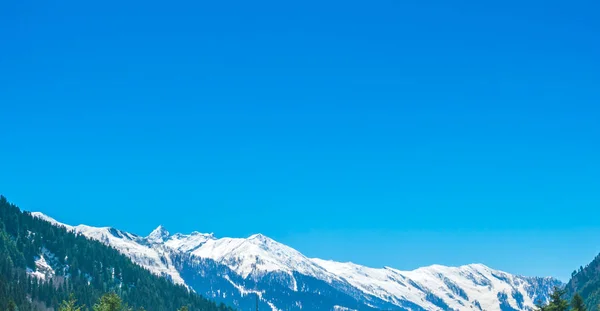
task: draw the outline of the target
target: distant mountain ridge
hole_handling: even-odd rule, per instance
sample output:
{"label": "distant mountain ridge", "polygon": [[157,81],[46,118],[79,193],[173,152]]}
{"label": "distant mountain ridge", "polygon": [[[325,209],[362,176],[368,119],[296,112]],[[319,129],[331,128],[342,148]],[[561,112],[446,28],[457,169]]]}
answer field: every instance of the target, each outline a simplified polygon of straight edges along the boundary
{"label": "distant mountain ridge", "polygon": [[403,310],[419,311],[450,310],[510,311],[531,310],[537,300],[546,301],[554,286],[562,286],[561,282],[553,278],[523,277],[492,269],[482,264],[475,264],[458,267],[450,267],[435,265],[410,271],[402,271],[388,267],[377,269],[349,263],[344,263],[307,257],[296,250],[258,233],[247,238],[217,238],[213,235],[196,232],[189,234],[171,234],[161,225],[145,238],[109,227],[72,226],[61,223],[41,213],[31,213],[36,217],[40,218],[111,246],[154,273],[166,277],[175,283],[184,285],[203,295],[236,307],[241,310],[254,310],[256,295],[258,295],[262,309],[283,310]]}

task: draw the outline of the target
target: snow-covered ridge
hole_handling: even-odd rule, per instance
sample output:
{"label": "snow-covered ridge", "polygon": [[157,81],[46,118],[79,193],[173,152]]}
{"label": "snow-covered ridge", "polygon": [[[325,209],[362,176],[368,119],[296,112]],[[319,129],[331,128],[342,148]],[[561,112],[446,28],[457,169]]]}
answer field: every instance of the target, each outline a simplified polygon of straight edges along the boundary
{"label": "snow-covered ridge", "polygon": [[169,277],[175,284],[185,284],[179,273],[172,264],[168,255],[164,250],[159,247],[151,247],[148,238],[152,241],[155,236],[151,236],[145,238],[109,227],[93,227],[85,225],[72,226],[61,223],[50,217],[39,212],[32,212],[32,216],[45,220],[55,225],[64,227],[68,230],[85,236],[88,238],[96,240],[113,247],[129,257],[133,261],[143,267],[158,275]]}
{"label": "snow-covered ridge", "polygon": [[[484,310],[491,311],[516,310],[530,310],[538,299],[545,299],[552,287],[561,283],[553,278],[533,278],[518,276],[492,269],[482,264],[473,264],[457,267],[435,265],[404,272],[390,267],[372,268],[360,265],[306,257],[296,250],[261,234],[256,234],[246,238],[217,238],[213,235],[196,232],[189,234],[171,234],[161,225],[145,237],[106,227],[98,228],[84,225],[72,226],[61,223],[41,213],[31,213],[34,216],[111,246],[128,256],[136,263],[156,274],[170,278],[175,283],[187,285],[179,265],[173,261],[182,258],[198,258],[209,259],[226,267],[243,279],[259,280],[272,272],[284,277],[268,278],[269,282],[285,279],[282,285],[295,292],[305,290],[298,286],[298,274],[322,281],[345,295],[350,295],[366,307],[384,308],[389,309],[390,305],[409,310]],[[233,284],[242,295],[253,292],[253,288],[242,288],[225,275],[220,275],[225,282]],[[261,294],[261,298],[273,309],[286,310],[290,306],[276,305]],[[336,305],[334,309],[341,310],[351,309],[343,305]],[[302,305],[302,301],[297,301],[295,306]]]}
{"label": "snow-covered ridge", "polygon": [[[379,269],[371,268],[351,263],[342,263],[314,258],[314,261],[334,274],[340,276],[362,291],[377,297],[389,297],[388,301],[398,303],[402,300],[416,302],[426,310],[435,310],[440,307],[437,298],[441,299],[448,307],[455,310],[472,309],[497,310],[501,310],[500,305],[504,300],[508,305],[517,310],[533,308],[536,297],[529,294],[533,289],[530,278],[512,275],[504,272],[492,269],[482,264],[473,264],[456,267],[450,267],[439,265],[434,265],[410,271],[402,271],[387,267]],[[550,283],[555,280],[549,279]]]}

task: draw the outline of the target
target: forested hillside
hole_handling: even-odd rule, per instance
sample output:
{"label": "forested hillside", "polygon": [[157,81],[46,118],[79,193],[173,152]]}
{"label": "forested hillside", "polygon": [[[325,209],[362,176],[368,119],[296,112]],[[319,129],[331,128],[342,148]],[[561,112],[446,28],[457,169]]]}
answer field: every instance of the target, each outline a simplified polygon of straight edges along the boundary
{"label": "forested hillside", "polygon": [[163,311],[176,310],[185,305],[191,310],[223,311],[231,309],[223,305],[217,305],[179,285],[175,285],[166,278],[154,275],[137,265],[116,250],[101,243],[67,231],[65,228],[54,226],[47,222],[31,216],[28,212],[21,212],[17,206],[9,203],[5,197],[0,197],[0,310],[19,311],[55,309],[72,294],[84,308],[90,308],[105,293],[114,292],[121,296],[124,302],[135,309],[140,308],[150,311]]}
{"label": "forested hillside", "polygon": [[577,270],[573,272],[572,277],[566,287],[569,295],[571,296],[577,293],[582,297],[588,310],[600,310],[600,255],[598,255],[591,263],[584,267],[581,267]]}

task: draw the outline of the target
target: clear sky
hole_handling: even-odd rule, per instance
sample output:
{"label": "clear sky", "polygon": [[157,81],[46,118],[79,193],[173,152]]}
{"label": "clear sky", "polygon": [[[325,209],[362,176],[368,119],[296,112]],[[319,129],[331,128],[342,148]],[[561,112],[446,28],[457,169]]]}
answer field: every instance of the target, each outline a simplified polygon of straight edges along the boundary
{"label": "clear sky", "polygon": [[258,231],[312,256],[370,265],[410,269],[435,263],[453,265],[480,262],[501,270],[528,275],[553,275],[566,280],[572,270],[590,261],[600,250],[600,25],[598,1],[277,1],[8,1],[0,3],[0,192],[24,209],[42,211],[66,223],[111,226],[145,235],[160,223],[173,232],[213,232],[218,236],[247,236]]}

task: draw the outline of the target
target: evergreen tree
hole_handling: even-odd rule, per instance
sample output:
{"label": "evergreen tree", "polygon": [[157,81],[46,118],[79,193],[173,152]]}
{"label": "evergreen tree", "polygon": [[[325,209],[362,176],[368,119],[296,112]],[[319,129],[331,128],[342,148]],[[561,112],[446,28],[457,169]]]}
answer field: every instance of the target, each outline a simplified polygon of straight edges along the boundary
{"label": "evergreen tree", "polygon": [[8,306],[7,310],[10,311],[18,311],[18,307],[17,307],[15,302],[11,299],[8,304]]}
{"label": "evergreen tree", "polygon": [[567,311],[569,307],[568,301],[562,297],[565,295],[566,291],[560,288],[556,287],[555,287],[553,292],[550,297],[550,301],[548,305],[546,306],[544,310],[547,311]]}
{"label": "evergreen tree", "polygon": [[69,300],[67,301],[63,301],[60,306],[58,310],[61,311],[81,311],[81,308],[77,306],[76,305],[76,299],[75,299],[73,294],[71,294]]}
{"label": "evergreen tree", "polygon": [[116,293],[110,293],[102,296],[97,304],[94,304],[93,311],[122,311],[129,310],[123,306],[121,299]]}
{"label": "evergreen tree", "polygon": [[577,293],[573,296],[573,297],[571,301],[571,311],[587,311],[587,310],[582,297]]}

